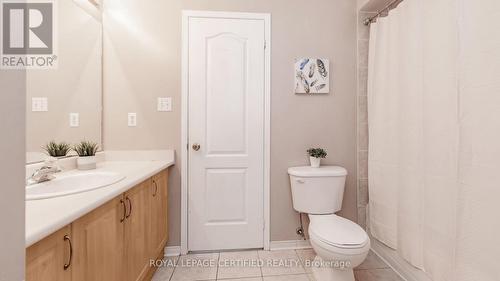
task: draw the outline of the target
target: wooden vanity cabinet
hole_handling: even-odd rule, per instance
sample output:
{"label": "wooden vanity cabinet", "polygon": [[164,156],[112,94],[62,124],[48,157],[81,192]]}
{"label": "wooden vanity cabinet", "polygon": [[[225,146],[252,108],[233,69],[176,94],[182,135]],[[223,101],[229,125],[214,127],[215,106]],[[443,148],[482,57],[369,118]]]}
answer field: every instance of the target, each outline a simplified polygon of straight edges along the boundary
{"label": "wooden vanity cabinet", "polygon": [[66,226],[38,243],[29,247],[26,252],[26,281],[71,281],[72,268],[70,258],[71,260],[71,230],[70,226]]}
{"label": "wooden vanity cabinet", "polygon": [[150,241],[151,212],[150,195],[151,178],[125,193],[125,199],[128,211],[126,216],[125,225],[125,253],[127,276],[122,280],[133,281],[139,281],[144,279],[150,269],[149,260],[155,258],[150,255],[149,247]]}
{"label": "wooden vanity cabinet", "polygon": [[155,268],[150,266],[150,261],[162,257],[168,236],[167,231],[167,191],[168,169],[161,172],[87,214],[75,221],[70,225],[42,240],[27,249],[26,266],[26,281],[149,281],[154,274]]}
{"label": "wooden vanity cabinet", "polygon": [[152,178],[151,195],[150,194],[151,202],[151,218],[152,222],[151,226],[150,255],[156,257],[162,254],[168,239],[168,226],[167,222],[168,212],[167,204],[168,200],[168,170],[164,170]]}
{"label": "wooden vanity cabinet", "polygon": [[126,210],[123,196],[119,196],[76,221],[72,223],[74,255],[72,281],[100,281],[123,280],[125,267],[123,263],[123,258],[125,219],[125,214]]}

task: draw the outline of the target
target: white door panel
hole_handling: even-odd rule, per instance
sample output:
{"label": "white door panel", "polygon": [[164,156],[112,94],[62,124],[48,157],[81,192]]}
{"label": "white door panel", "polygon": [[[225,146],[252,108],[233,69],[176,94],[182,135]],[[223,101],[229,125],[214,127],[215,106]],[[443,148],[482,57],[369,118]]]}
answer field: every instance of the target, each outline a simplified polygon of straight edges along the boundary
{"label": "white door panel", "polygon": [[246,217],[247,219],[246,205],[247,173],[247,169],[234,168],[236,169],[206,169],[206,196],[205,200],[207,205],[206,208],[207,212],[206,217],[207,224],[228,223],[235,223],[244,224],[248,223]]}
{"label": "white door panel", "polygon": [[263,247],[264,126],[264,79],[265,63],[264,50],[265,26],[262,20],[209,18],[190,18],[189,23],[188,69],[189,105],[189,145],[200,144],[198,152],[189,147],[189,186],[188,243],[190,251],[230,249],[259,248]]}
{"label": "white door panel", "polygon": [[246,56],[247,48],[246,39],[238,37],[231,33],[221,33],[207,39],[207,101],[206,108],[207,112],[206,127],[207,155],[220,154],[247,153],[246,108],[246,71],[247,63]]}

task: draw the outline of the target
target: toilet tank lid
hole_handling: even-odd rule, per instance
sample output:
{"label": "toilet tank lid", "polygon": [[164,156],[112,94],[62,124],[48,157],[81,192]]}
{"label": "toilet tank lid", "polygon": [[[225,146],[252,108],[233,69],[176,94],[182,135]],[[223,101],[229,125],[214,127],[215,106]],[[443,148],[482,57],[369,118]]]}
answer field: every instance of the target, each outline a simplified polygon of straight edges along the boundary
{"label": "toilet tank lid", "polygon": [[346,176],[348,171],[344,168],[339,166],[320,166],[319,168],[315,168],[308,166],[302,166],[298,167],[292,167],[288,168],[288,174],[293,176],[302,177],[327,177]]}

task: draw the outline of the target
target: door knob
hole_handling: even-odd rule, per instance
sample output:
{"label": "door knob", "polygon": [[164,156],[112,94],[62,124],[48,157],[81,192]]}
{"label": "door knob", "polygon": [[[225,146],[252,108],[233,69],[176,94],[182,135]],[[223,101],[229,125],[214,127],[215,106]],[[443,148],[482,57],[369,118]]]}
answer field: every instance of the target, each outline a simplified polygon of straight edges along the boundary
{"label": "door knob", "polygon": [[195,143],[195,144],[192,145],[192,149],[196,151],[197,151],[201,148],[200,144]]}

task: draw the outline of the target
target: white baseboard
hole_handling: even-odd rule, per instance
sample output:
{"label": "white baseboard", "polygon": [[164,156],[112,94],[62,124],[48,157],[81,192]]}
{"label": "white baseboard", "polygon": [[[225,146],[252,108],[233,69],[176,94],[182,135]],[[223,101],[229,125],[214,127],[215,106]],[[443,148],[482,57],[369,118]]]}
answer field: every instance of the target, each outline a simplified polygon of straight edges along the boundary
{"label": "white baseboard", "polygon": [[270,244],[270,249],[271,251],[278,250],[290,250],[303,249],[307,249],[312,248],[310,244],[309,240],[289,240],[285,241],[271,241]]}
{"label": "white baseboard", "polygon": [[[305,249],[309,249],[313,247],[309,244],[309,240],[288,240],[286,241],[271,241],[270,244],[270,249],[271,251],[280,250],[288,250]],[[165,257],[178,256],[181,254],[181,247],[179,246],[170,246],[165,248]]]}
{"label": "white baseboard", "polygon": [[165,249],[164,253],[165,257],[179,256],[181,253],[181,247],[179,246],[167,246],[169,247],[165,247]]}

